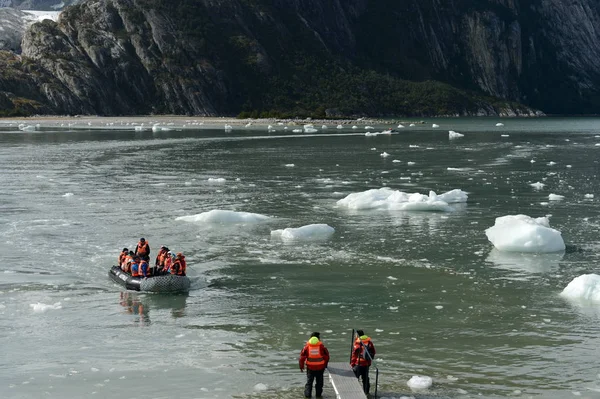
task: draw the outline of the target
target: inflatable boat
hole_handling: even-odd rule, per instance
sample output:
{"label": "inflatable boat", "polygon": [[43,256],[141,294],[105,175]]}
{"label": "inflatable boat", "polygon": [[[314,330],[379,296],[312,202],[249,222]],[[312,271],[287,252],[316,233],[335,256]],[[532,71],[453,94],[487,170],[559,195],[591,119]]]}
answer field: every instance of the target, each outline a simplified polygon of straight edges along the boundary
{"label": "inflatable boat", "polygon": [[145,278],[141,277],[132,277],[129,273],[123,272],[119,266],[113,266],[108,273],[112,280],[129,290],[132,290],[146,292],[167,293],[188,292],[190,288],[190,279],[186,276],[170,275],[162,275]]}

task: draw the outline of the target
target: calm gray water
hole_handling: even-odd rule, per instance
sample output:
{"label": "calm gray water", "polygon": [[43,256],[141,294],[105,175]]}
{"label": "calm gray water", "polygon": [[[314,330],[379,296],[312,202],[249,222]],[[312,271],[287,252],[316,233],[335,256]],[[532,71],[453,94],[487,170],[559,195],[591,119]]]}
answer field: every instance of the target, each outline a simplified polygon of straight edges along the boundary
{"label": "calm gray water", "polygon": [[[568,303],[558,295],[575,276],[596,272],[599,264],[599,191],[600,119],[547,119],[503,120],[505,127],[496,127],[494,119],[445,119],[403,130],[397,135],[366,137],[364,129],[333,129],[315,134],[269,133],[262,127],[224,132],[221,126],[138,132],[115,123],[109,130],[72,130],[51,125],[26,133],[6,121],[0,123],[0,271],[0,398],[72,398],[95,397],[162,398],[301,397],[304,377],[297,367],[297,356],[310,331],[319,330],[335,361],[347,360],[352,328],[363,328],[375,341],[381,375],[379,390],[385,397],[502,398],[600,398],[598,358],[600,343],[600,305]],[[125,291],[106,276],[122,247],[133,246],[142,235],[149,240],[154,255],[161,243],[186,253],[194,289],[187,295],[151,295]],[[561,231],[568,248],[565,254],[537,255],[503,254],[493,249],[484,232],[500,216],[520,213],[535,217],[551,214],[551,226]],[[469,201],[450,213],[370,211],[349,211],[336,207],[336,201],[348,194],[385,186],[408,192],[440,193],[456,188],[469,192]],[[174,219],[215,209],[251,212],[272,216],[269,222],[247,225],[197,224]],[[304,225],[323,222],[336,229],[330,241],[286,244],[270,237],[270,230]],[[412,393],[405,383],[414,375],[432,376],[435,385],[425,393]],[[460,131],[465,137],[449,141],[448,130]],[[550,192],[566,196],[563,201],[547,201]],[[537,181],[547,185],[539,191],[529,185]],[[224,183],[209,182],[208,178],[226,178]]]}

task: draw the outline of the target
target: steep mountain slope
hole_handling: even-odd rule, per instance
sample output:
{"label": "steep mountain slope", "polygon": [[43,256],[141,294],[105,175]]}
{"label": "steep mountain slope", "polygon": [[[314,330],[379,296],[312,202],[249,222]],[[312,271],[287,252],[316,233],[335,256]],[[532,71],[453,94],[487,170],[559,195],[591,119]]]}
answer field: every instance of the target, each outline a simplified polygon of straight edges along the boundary
{"label": "steep mountain slope", "polygon": [[555,0],[311,0],[91,0],[66,9],[57,23],[46,21],[33,26],[24,34],[22,57],[39,72],[30,80],[41,89],[35,96],[29,91],[20,92],[10,77],[26,75],[21,62],[6,63],[7,56],[0,58],[0,90],[17,98],[32,98],[53,112],[113,114],[169,113],[207,115],[238,114],[344,115],[366,113],[373,115],[490,114],[532,114],[531,110],[514,102],[521,103],[553,113],[595,113],[599,108],[600,56],[600,4],[592,0],[572,0],[568,4]]}

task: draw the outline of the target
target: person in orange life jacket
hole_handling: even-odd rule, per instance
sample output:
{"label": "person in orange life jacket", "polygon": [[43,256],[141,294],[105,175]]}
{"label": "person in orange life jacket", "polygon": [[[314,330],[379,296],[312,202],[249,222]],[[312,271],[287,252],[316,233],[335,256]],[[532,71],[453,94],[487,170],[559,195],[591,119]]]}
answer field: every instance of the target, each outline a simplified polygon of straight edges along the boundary
{"label": "person in orange life jacket", "polygon": [[121,267],[123,263],[125,258],[128,254],[129,252],[128,248],[123,248],[122,252],[119,255],[118,259],[118,263],[116,263]]}
{"label": "person in orange life jacket", "polygon": [[128,253],[121,253],[119,257],[121,259],[121,263],[119,265],[122,270],[128,272],[128,268],[132,260],[132,256],[133,252],[131,251],[126,252]]}
{"label": "person in orange life jacket", "polygon": [[166,256],[169,250],[166,246],[161,246],[160,250],[158,252],[155,262],[155,267],[159,269],[163,267]]}
{"label": "person in orange life jacket", "polygon": [[131,263],[133,263],[133,258],[134,260],[135,255],[133,251],[129,251],[129,253],[125,258],[124,263],[125,261],[125,265],[121,267],[125,272],[130,273],[131,273]]}
{"label": "person in orange life jacket", "polygon": [[324,371],[328,364],[330,358],[328,350],[320,340],[320,332],[313,332],[308,341],[300,353],[299,364],[300,371],[304,371],[306,365],[307,381],[305,385],[304,396],[309,399],[312,395],[312,389],[313,383],[316,379],[315,390],[317,398],[322,396],[323,386],[323,377]]}
{"label": "person in orange life jacket", "polygon": [[175,260],[176,255],[170,251],[169,251],[165,257],[165,261],[163,267],[163,273],[168,274],[170,274],[172,269],[173,264]]}
{"label": "person in orange life jacket", "polygon": [[133,259],[130,266],[131,274],[132,277],[139,277],[141,274],[140,266],[139,265],[140,261],[140,257],[136,255]]}
{"label": "person in orange life jacket", "polygon": [[149,266],[148,261],[142,258],[139,264],[139,266],[138,273],[140,277],[150,277],[151,275],[151,271]]}
{"label": "person in orange life jacket", "polygon": [[357,378],[362,379],[364,393],[369,394],[370,387],[369,372],[369,368],[372,362],[375,357],[376,351],[373,343],[369,337],[365,335],[363,330],[356,330],[357,337],[354,343],[350,364]]}
{"label": "person in orange life jacket", "polygon": [[149,243],[144,239],[146,238],[140,238],[140,240],[137,245],[135,250],[135,254],[148,261],[149,261],[150,250]]}
{"label": "person in orange life jacket", "polygon": [[180,251],[176,256],[174,263],[173,262],[171,273],[176,275],[185,276],[186,276],[186,269],[187,265],[186,264],[185,257]]}

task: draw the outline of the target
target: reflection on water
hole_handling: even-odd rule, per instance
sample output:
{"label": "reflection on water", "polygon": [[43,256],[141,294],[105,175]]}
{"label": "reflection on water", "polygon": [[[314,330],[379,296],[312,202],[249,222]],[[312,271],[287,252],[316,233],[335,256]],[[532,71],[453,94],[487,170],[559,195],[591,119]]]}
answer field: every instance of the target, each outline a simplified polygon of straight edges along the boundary
{"label": "reflection on water", "polygon": [[125,309],[124,312],[133,316],[134,323],[144,326],[150,325],[150,310],[170,309],[172,318],[180,318],[185,316],[185,311],[188,295],[190,294],[186,293],[179,295],[167,295],[143,294],[127,291],[129,292],[120,292],[119,304]]}
{"label": "reflection on water", "polygon": [[564,253],[524,253],[500,251],[495,248],[491,250],[486,259],[487,262],[491,263],[496,267],[514,271],[532,273],[546,273],[558,270],[560,263],[564,256]]}

